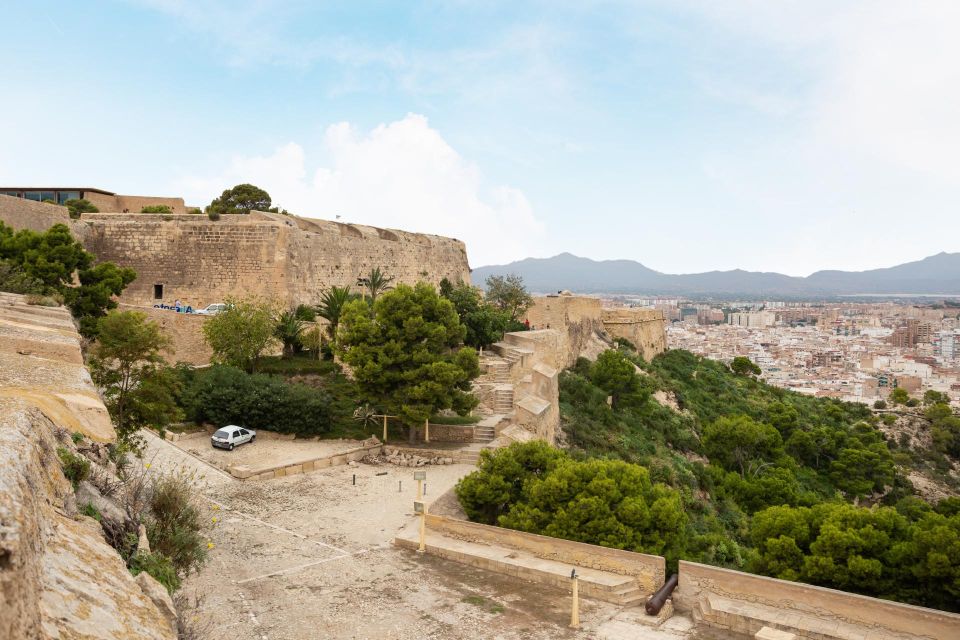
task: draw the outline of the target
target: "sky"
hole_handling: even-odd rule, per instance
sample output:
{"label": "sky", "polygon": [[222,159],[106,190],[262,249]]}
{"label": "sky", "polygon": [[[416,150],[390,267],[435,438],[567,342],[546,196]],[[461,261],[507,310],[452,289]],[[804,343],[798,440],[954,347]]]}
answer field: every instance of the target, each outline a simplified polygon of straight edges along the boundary
{"label": "sky", "polygon": [[683,273],[736,268],[804,275],[820,269],[860,270],[897,264],[960,248],[960,2],[945,1],[729,0],[354,2],[247,0],[153,0],[66,2],[5,3],[0,58],[4,88],[0,102],[0,186],[93,186],[127,194],[179,196],[201,207],[231,185],[247,181],[267,189],[275,204],[301,215],[446,235],[466,241],[471,267],[568,252],[596,259],[634,259],[662,272]]}

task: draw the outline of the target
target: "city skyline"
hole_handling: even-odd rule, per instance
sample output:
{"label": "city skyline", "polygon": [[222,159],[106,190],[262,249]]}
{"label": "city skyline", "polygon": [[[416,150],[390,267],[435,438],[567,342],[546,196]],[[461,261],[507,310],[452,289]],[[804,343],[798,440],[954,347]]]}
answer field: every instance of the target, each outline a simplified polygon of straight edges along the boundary
{"label": "city skyline", "polygon": [[0,184],[86,184],[123,193],[181,196],[201,206],[232,184],[251,181],[272,193],[276,204],[303,215],[448,235],[466,241],[472,266],[572,253],[596,259],[634,259],[666,273],[688,273],[739,268],[801,276],[823,269],[864,270],[959,250],[955,205],[960,199],[960,179],[952,156],[960,137],[953,114],[960,101],[960,44],[951,36],[960,22],[960,8],[945,2],[908,6],[893,2],[727,3],[607,3],[602,5],[476,4],[319,8],[307,3],[238,3],[149,0],[78,5],[48,1],[7,8],[10,23],[36,25],[45,35],[17,29],[0,43],[0,58],[18,95],[0,106]]}

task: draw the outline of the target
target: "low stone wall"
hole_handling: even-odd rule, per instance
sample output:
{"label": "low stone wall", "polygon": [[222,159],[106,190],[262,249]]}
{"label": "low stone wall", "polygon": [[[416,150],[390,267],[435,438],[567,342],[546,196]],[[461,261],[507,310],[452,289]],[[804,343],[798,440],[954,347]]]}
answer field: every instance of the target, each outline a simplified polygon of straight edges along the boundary
{"label": "low stone wall", "polygon": [[643,592],[650,593],[662,586],[665,579],[665,561],[663,557],[637,553],[506,529],[428,513],[426,527],[449,537],[474,542],[506,546],[531,553],[537,557],[633,577],[637,580],[637,584]]}
{"label": "low stone wall", "polygon": [[429,434],[431,442],[446,443],[452,442],[461,443],[472,442],[474,438],[474,425],[449,425],[430,423],[429,428]]}
{"label": "low stone wall", "polygon": [[763,624],[748,616],[749,607],[763,607],[779,612],[779,621],[775,625],[806,638],[829,637],[845,637],[840,630],[841,626],[851,625],[861,631],[865,638],[897,637],[937,639],[960,638],[960,615],[809,585],[770,578],[684,561],[679,562],[679,586],[672,596],[677,611],[697,613],[710,607],[709,597],[715,596],[745,604],[740,615],[723,612],[712,622],[706,615],[703,622],[742,633],[755,633]]}
{"label": "low stone wall", "polygon": [[203,327],[209,316],[181,313],[174,311],[147,306],[120,304],[121,310],[133,310],[145,313],[149,319],[158,323],[171,341],[171,351],[166,356],[170,362],[182,362],[193,365],[203,365],[211,363],[212,351],[203,336]]}
{"label": "low stone wall", "polygon": [[427,459],[437,457],[448,458],[452,459],[455,464],[475,464],[477,453],[474,451],[467,451],[456,449],[451,449],[431,448],[429,444],[423,445],[422,444],[410,446],[405,445],[401,446],[392,443],[388,443],[383,450],[383,454],[387,456],[391,455],[394,451],[417,456]]}
{"label": "low stone wall", "polygon": [[375,439],[371,441],[366,441],[361,446],[324,457],[305,459],[268,466],[252,468],[245,465],[232,465],[225,470],[235,478],[245,480],[267,480],[287,476],[313,472],[326,468],[345,465],[353,461],[358,461],[368,455],[378,455],[382,450],[382,444]]}

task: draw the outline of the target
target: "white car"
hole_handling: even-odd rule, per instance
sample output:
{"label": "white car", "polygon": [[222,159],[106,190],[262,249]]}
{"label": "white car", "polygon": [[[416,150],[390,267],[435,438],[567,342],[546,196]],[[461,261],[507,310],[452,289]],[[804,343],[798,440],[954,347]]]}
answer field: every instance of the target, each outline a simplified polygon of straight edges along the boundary
{"label": "white car", "polygon": [[214,432],[211,438],[212,447],[232,450],[238,445],[254,441],[256,437],[256,431],[252,429],[248,429],[233,425],[228,425]]}
{"label": "white car", "polygon": [[209,305],[205,308],[194,311],[195,314],[204,315],[215,315],[226,310],[228,305],[225,303],[215,303]]}

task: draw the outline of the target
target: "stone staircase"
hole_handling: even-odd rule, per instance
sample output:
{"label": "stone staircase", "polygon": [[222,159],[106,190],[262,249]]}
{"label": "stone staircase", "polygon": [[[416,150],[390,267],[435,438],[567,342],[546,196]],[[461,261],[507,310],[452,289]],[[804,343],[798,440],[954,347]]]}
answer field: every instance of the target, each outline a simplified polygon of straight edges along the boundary
{"label": "stone staircase", "polygon": [[488,371],[490,380],[495,383],[500,384],[508,384],[511,382],[510,373],[511,363],[503,359],[490,357],[485,359],[485,363]]}
{"label": "stone staircase", "polygon": [[514,388],[512,384],[497,384],[493,389],[493,409],[495,413],[503,415],[509,414],[513,411],[514,399]]}
{"label": "stone staircase", "polygon": [[510,367],[521,360],[525,356],[534,354],[532,350],[501,341],[493,344],[492,349],[504,360],[508,362]]}

